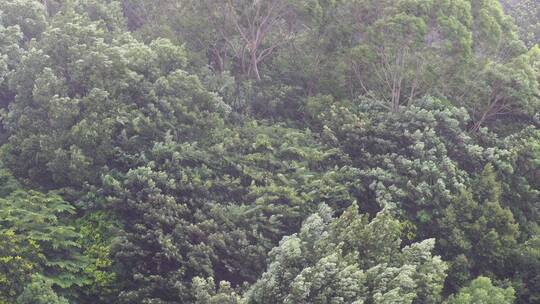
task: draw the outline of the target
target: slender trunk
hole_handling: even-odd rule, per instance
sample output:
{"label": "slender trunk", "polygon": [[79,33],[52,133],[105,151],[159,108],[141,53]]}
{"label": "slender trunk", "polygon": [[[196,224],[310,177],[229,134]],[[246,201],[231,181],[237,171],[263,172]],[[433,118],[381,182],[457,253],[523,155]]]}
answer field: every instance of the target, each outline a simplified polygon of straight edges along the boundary
{"label": "slender trunk", "polygon": [[488,117],[492,116],[492,113],[496,113],[498,110],[496,109],[499,104],[499,101],[501,101],[501,99],[498,94],[489,105],[487,109],[483,112],[481,117],[479,120],[475,122],[473,128],[470,130],[473,132],[478,132],[481,127],[487,119]]}
{"label": "slender trunk", "polygon": [[257,81],[260,81],[261,79],[259,72],[258,65],[258,63],[256,51],[252,51],[251,58],[251,64],[250,71],[252,71],[255,75]]}
{"label": "slender trunk", "polygon": [[479,120],[475,122],[472,129],[471,130],[473,133],[478,132],[481,127],[485,121],[487,117],[488,111],[485,111],[482,116]]}
{"label": "slender trunk", "polygon": [[240,61],[241,59],[240,65],[241,63],[241,69],[243,74],[248,74],[249,76],[249,67],[247,67],[246,60],[246,47],[244,46],[241,52],[241,56]]}
{"label": "slender trunk", "polygon": [[49,9],[48,0],[42,0],[42,3],[45,9],[46,16],[49,16]]}

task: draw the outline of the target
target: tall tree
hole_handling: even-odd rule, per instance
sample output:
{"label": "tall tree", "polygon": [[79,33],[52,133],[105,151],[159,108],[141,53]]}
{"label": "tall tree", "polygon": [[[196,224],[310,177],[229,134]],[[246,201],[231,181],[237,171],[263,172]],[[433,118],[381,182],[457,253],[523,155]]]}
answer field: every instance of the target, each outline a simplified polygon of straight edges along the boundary
{"label": "tall tree", "polygon": [[[261,1],[257,0],[241,1],[236,0],[218,1],[201,1],[201,6],[206,6],[209,22],[208,26],[215,27],[219,35],[218,39],[223,40],[236,60],[241,72],[251,78],[261,81],[260,64],[271,56],[276,49],[288,42],[293,38],[296,27],[294,5],[288,0],[277,0]],[[214,52],[219,67],[223,67],[223,59],[220,52]]]}
{"label": "tall tree", "polygon": [[495,172],[489,164],[481,174],[472,183],[472,191],[463,190],[460,196],[456,196],[456,201],[445,209],[440,225],[442,230],[440,239],[441,251],[447,259],[453,260],[452,266],[456,270],[450,272],[448,286],[454,292],[457,285],[464,283],[457,279],[462,273],[456,269],[465,267],[465,275],[469,273],[473,275],[490,275],[494,274],[502,277],[508,270],[506,266],[506,261],[517,247],[518,227],[513,218],[511,211],[501,206],[501,185],[496,179]]}

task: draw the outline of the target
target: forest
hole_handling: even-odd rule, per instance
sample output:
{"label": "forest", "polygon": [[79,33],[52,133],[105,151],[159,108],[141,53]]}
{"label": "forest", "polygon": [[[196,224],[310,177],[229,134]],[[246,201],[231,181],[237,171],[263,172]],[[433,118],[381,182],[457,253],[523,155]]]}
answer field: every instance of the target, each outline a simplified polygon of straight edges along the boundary
{"label": "forest", "polygon": [[540,0],[0,0],[0,304],[511,304],[540,303],[540,24]]}

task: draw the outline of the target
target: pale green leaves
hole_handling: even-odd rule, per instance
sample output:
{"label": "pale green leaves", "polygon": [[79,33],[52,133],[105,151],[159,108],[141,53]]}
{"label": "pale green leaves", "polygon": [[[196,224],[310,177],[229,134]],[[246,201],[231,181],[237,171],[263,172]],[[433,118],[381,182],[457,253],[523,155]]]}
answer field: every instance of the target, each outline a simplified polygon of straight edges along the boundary
{"label": "pale green leaves", "polygon": [[440,300],[440,294],[445,276],[446,265],[437,257],[432,257],[431,252],[434,246],[434,240],[428,240],[399,250],[399,227],[396,235],[392,235],[392,229],[386,229],[399,223],[383,212],[370,222],[363,216],[358,215],[357,207],[354,203],[342,216],[336,219],[330,219],[328,208],[322,205],[318,214],[313,215],[307,219],[299,233],[283,239],[278,247],[274,248],[270,255],[271,262],[268,269],[246,294],[248,303],[365,303],[414,303],[422,303]]}
{"label": "pale green leaves", "polygon": [[510,287],[504,288],[500,288],[492,285],[491,279],[484,277],[479,277],[471,282],[470,285],[460,290],[460,291],[457,295],[451,296],[447,303],[450,304],[513,304],[515,299],[514,290]]}

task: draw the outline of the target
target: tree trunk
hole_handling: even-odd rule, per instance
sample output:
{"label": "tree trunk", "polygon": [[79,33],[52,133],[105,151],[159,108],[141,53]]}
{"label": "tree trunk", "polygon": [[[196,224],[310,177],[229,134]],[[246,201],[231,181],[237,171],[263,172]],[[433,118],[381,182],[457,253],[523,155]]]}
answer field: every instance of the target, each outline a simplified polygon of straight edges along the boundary
{"label": "tree trunk", "polygon": [[255,76],[257,81],[260,81],[261,79],[258,67],[258,63],[257,56],[256,52],[252,52],[251,57],[251,66],[250,70],[254,73]]}

